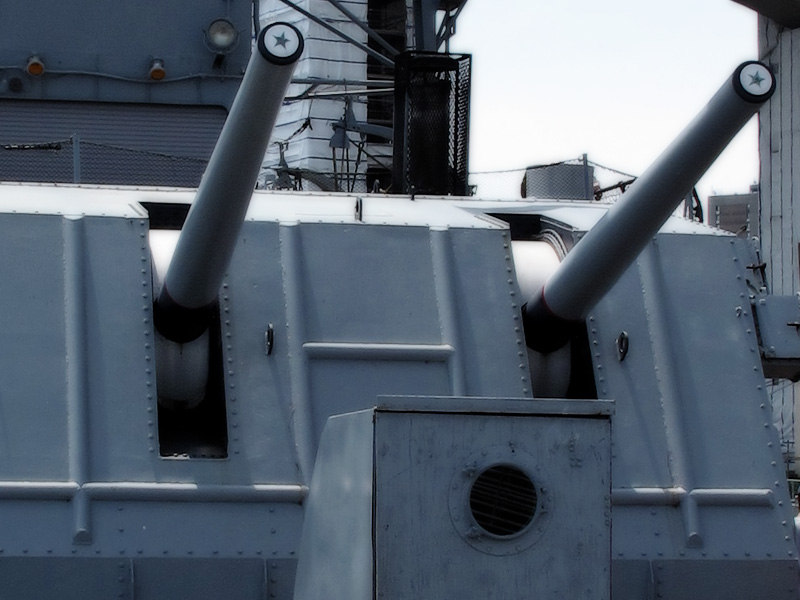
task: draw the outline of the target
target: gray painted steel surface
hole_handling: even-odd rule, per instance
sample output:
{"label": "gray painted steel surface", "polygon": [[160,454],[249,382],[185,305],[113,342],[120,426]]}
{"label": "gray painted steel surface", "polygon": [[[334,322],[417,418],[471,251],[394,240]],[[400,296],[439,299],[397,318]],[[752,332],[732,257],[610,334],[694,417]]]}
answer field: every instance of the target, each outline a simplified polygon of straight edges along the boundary
{"label": "gray painted steel surface", "polygon": [[[776,569],[770,576],[770,597],[797,598],[797,551],[793,528],[793,516],[777,434],[774,430],[748,293],[750,249],[744,239],[660,234],[590,315],[588,324],[599,397],[614,397],[617,407],[613,430],[617,452],[612,462],[614,543],[613,577],[616,597],[639,598],[642,591],[629,582],[647,578],[653,570],[669,569],[670,575],[659,575],[654,592],[677,598],[692,597],[754,598],[763,596],[765,562],[772,562]],[[628,333],[629,351],[620,362],[615,341],[623,330]],[[676,581],[703,580],[696,589],[677,589]]]}
{"label": "gray painted steel surface", "polygon": [[[209,598],[236,573],[235,597],[292,597],[298,559],[304,573],[330,573],[331,564],[317,562],[322,546],[306,552],[300,540],[306,501],[317,480],[340,486],[358,479],[374,456],[331,434],[341,448],[312,468],[327,417],[392,404],[384,394],[437,396],[421,403],[399,403],[410,423],[398,429],[379,430],[397,449],[413,442],[445,444],[448,427],[478,453],[508,446],[506,427],[528,447],[532,466],[542,460],[529,414],[541,415],[542,435],[562,445],[570,440],[542,410],[584,409],[598,401],[531,402],[528,372],[509,234],[503,223],[485,216],[508,208],[506,204],[454,199],[362,198],[362,220],[355,219],[356,196],[255,193],[220,295],[228,450],[227,460],[160,456],[154,366],[148,221],[138,202],[190,202],[192,193],[98,188],[3,185],[0,218],[4,283],[0,292],[0,410],[3,416],[0,518],[6,590],[34,577],[29,597],[40,597],[54,577],[76,582],[83,573],[94,573],[93,583],[71,588],[102,596],[109,588],[130,598],[158,598],[203,586]],[[791,508],[763,380],[748,293],[750,245],[724,233],[672,219],[591,314],[588,323],[598,397],[615,400],[611,441],[611,560],[573,563],[596,587],[610,567],[612,598],[639,598],[653,591],[668,599],[688,597],[680,581],[694,582],[692,598],[751,598],[756,587],[773,597],[796,598],[797,568]],[[578,228],[596,221],[603,206],[519,203],[515,212],[550,216]],[[555,524],[574,494],[598,511],[597,496],[579,486],[575,492],[553,494],[552,526],[587,532],[607,522],[581,518],[582,510]],[[452,538],[453,564],[501,565],[505,558],[474,548],[439,519],[434,524]],[[330,500],[328,528],[354,523],[341,534],[367,542],[358,502]],[[364,578],[354,543],[350,573],[305,580],[302,585],[333,587]],[[533,572],[545,546],[535,543],[513,557],[515,578]],[[428,529],[410,528],[389,544],[418,548]],[[411,471],[455,464],[443,446]],[[416,437],[415,428],[442,413],[438,440]],[[624,361],[619,360],[615,339],[625,329],[631,344]],[[456,509],[433,498],[422,516]],[[366,445],[371,429],[354,424],[351,432]],[[421,475],[412,485],[426,487],[443,483]],[[364,492],[394,502],[381,485]],[[271,323],[275,332],[272,352],[264,344]],[[514,409],[488,398],[517,398]],[[387,572],[387,590],[403,582]],[[382,458],[398,465],[403,452]]]}
{"label": "gray painted steel surface", "polygon": [[[610,571],[582,566],[609,564],[610,547],[610,407],[600,402],[538,401],[439,398],[427,400],[391,398],[375,409],[331,417],[324,432],[307,503],[295,599],[349,598],[468,597],[481,592],[500,597],[557,597],[602,599],[610,597]],[[478,477],[488,468],[511,464],[527,474],[536,487],[535,510],[529,525],[514,535],[494,535],[483,530],[471,512],[470,493]]]}
{"label": "gray painted steel surface", "polygon": [[[232,0],[224,3],[214,0],[194,1],[190,8],[180,3],[162,3],[151,5],[124,3],[106,6],[101,10],[93,0],[74,0],[66,4],[45,0],[32,0],[28,2],[4,4],[0,30],[3,82],[0,96],[8,98],[209,105],[230,106],[250,54],[252,1],[248,0]],[[214,67],[216,51],[207,44],[206,33],[211,23],[220,18],[228,19],[238,33],[239,41],[219,67]],[[166,75],[161,81],[153,81],[148,74],[153,59],[161,59]],[[36,55],[44,66],[44,72],[36,77],[25,72],[29,58]],[[12,78],[20,81],[12,85]]]}
{"label": "gray painted steel surface", "polygon": [[[573,339],[575,359],[566,372],[595,398],[534,399],[522,320],[522,303],[506,214],[554,227],[571,247],[602,219],[606,207],[584,204],[479,202],[472,199],[254,193],[232,248],[217,297],[219,318],[210,325],[208,398],[216,398],[221,413],[196,426],[182,413],[159,404],[158,351],[153,320],[154,278],[148,206],[189,205],[193,192],[93,187],[3,184],[0,198],[0,595],[16,598],[186,598],[448,597],[708,598],[797,598],[800,581],[792,510],[764,382],[763,349],[753,315],[765,285],[746,241],[670,218],[632,264],[623,266],[586,321],[586,339]],[[205,427],[221,428],[219,453],[197,453],[180,438],[165,451],[168,428],[184,425],[202,446]],[[80,87],[67,77],[60,98],[69,99]],[[109,101],[123,86],[97,84]],[[521,491],[522,502],[508,509],[509,490]],[[25,92],[34,97],[46,87],[35,82]],[[769,328],[772,301],[758,324]],[[800,363],[787,342],[787,361]]]}
{"label": "gray painted steel surface", "polygon": [[[61,142],[59,149],[0,149],[0,180],[15,180],[196,187],[242,78],[250,55],[253,0],[196,0],[188,6],[180,2],[149,4],[127,2],[101,5],[91,0],[75,0],[67,3],[35,0],[3,4],[0,30],[0,145]],[[237,40],[230,48],[215,48],[209,40],[210,24],[221,19],[230,24]],[[69,139],[82,139],[84,145],[63,143]],[[29,64],[39,64],[41,71],[29,70]],[[162,70],[151,70],[156,61]]]}
{"label": "gray painted steel surface", "polygon": [[[778,66],[776,74],[779,90],[760,113],[759,150],[761,158],[759,184],[761,201],[758,216],[758,233],[771,293],[792,296],[800,287],[800,275],[798,251],[800,247],[800,212],[797,208],[800,172],[795,169],[798,139],[795,133],[794,114],[800,107],[797,95],[793,93],[794,85],[800,75],[800,62],[797,57],[799,30],[785,28],[766,16],[759,17],[759,53]],[[783,408],[778,419],[792,431],[787,431],[785,452],[794,458],[795,473],[800,465],[797,456],[799,450],[796,422],[800,424],[800,390],[795,386],[780,385],[772,392],[775,406]],[[790,4],[774,2],[759,2],[761,6],[783,4],[785,8],[799,8]]]}
{"label": "gray painted steel surface", "polygon": [[800,369],[798,369],[797,359],[800,355],[800,302],[797,296],[772,296],[763,294],[758,297],[754,306],[757,325],[757,329],[762,347],[762,355],[765,374],[768,378],[786,378],[796,381],[800,378]]}
{"label": "gray painted steel surface", "polygon": [[[363,223],[352,216],[355,197],[332,198],[326,206],[327,219],[315,214],[322,198],[296,198],[290,208],[283,197],[257,194],[241,233],[221,296],[224,375],[227,392],[228,458],[223,460],[172,458],[159,456],[147,218],[138,200],[189,201],[191,193],[4,185],[2,197],[2,274],[10,280],[0,293],[3,311],[0,374],[4,431],[0,521],[7,534],[1,547],[5,556],[27,557],[26,569],[48,578],[68,560],[115,556],[125,572],[124,593],[136,598],[161,597],[155,585],[144,585],[148,574],[173,570],[176,582],[226,570],[234,562],[260,561],[270,580],[291,579],[298,549],[302,511],[318,439],[328,415],[369,407],[380,393],[529,396],[527,370],[516,355],[521,345],[513,283],[508,283],[507,231],[450,205],[383,198],[365,204]],[[275,349],[268,357],[263,337],[270,322],[275,325]]]}

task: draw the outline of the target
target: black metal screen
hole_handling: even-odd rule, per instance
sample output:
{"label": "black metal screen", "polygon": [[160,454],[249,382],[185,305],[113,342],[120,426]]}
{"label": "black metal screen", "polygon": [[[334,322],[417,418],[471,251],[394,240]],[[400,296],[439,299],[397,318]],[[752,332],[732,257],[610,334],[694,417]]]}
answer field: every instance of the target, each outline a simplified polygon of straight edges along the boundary
{"label": "black metal screen", "polygon": [[428,52],[410,51],[396,57],[395,84],[395,115],[393,165],[393,190],[398,193],[445,195],[468,195],[468,141],[471,57],[467,55],[452,55]]}

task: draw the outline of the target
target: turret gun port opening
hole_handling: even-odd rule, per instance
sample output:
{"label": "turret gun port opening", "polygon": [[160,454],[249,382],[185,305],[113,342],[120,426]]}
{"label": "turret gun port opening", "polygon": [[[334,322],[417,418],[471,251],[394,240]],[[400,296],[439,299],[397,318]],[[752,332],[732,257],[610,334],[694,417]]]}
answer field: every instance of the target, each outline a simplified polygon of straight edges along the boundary
{"label": "turret gun port opening", "polygon": [[[558,335],[565,334],[556,347],[547,352],[531,344],[532,339],[549,339],[553,333],[534,327],[535,335],[530,334],[529,324],[525,323],[528,340],[527,356],[533,395],[538,398],[597,398],[591,355],[585,322],[579,321],[565,331],[558,330]],[[493,213],[489,215],[509,224],[511,248],[517,282],[522,297],[530,297],[559,266],[569,250],[574,246],[580,234],[565,224],[542,215],[518,213]]]}
{"label": "turret gun port opening", "polygon": [[167,458],[199,458],[223,459],[228,457],[227,418],[219,311],[215,305],[208,328],[198,339],[181,344],[173,342],[157,334],[158,437],[160,456]]}
{"label": "turret gun port opening", "polygon": [[[165,324],[170,322],[170,312],[163,313],[156,308],[156,377],[158,404],[158,438],[160,456],[167,458],[204,458],[219,459],[227,457],[227,418],[220,323],[218,303],[214,302],[205,312],[205,318],[199,334],[192,339],[174,340],[168,334],[175,328]],[[154,279],[154,290],[160,290],[160,274],[165,272],[187,211],[176,212],[170,204],[168,218],[164,218],[164,206],[148,206],[151,227],[150,238]]]}

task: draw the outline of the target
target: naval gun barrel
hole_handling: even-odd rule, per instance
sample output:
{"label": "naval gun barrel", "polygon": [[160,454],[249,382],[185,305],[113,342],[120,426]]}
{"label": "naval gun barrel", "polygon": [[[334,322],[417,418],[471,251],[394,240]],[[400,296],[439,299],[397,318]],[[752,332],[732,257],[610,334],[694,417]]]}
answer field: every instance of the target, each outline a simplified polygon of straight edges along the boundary
{"label": "naval gun barrel", "polygon": [[297,28],[285,23],[274,23],[262,29],[239,89],[213,152],[182,230],[155,306],[156,326],[165,337],[180,343],[197,339],[206,329],[229,263],[252,195],[271,134],[297,61],[305,44]]}
{"label": "naval gun barrel", "polygon": [[530,299],[522,309],[527,344],[531,349],[541,352],[551,352],[564,345],[597,302],[605,295],[663,225],[682,200],[737,133],[774,91],[776,78],[764,64],[752,61],[740,65],[707,105],[643,175],[637,179],[604,216],[569,252],[558,269]]}

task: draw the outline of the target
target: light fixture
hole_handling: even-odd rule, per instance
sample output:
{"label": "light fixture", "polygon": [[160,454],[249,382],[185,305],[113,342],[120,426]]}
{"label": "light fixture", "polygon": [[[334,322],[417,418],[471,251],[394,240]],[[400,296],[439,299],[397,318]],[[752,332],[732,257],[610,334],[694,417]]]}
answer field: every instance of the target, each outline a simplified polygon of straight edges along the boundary
{"label": "light fixture", "polygon": [[45,69],[44,63],[41,60],[38,55],[31,55],[28,59],[27,63],[26,70],[29,75],[36,76],[40,76],[44,73]]}
{"label": "light fixture", "polygon": [[232,23],[226,18],[217,19],[210,23],[205,33],[205,41],[211,51],[218,53],[229,53],[235,48],[238,41],[238,33]]}
{"label": "light fixture", "polygon": [[159,81],[165,78],[166,73],[163,60],[157,58],[152,60],[150,65],[149,72],[149,76],[152,80]]}

